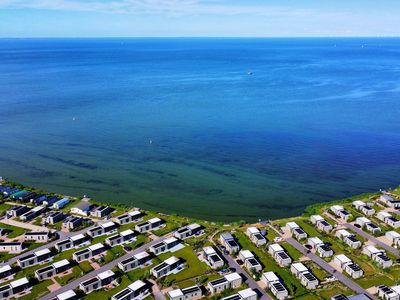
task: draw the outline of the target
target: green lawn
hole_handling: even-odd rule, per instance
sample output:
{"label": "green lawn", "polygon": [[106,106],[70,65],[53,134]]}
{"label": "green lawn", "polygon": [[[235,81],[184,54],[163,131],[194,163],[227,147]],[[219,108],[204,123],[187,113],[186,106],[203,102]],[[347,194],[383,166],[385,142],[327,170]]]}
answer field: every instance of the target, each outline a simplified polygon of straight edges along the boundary
{"label": "green lawn", "polygon": [[84,262],[80,262],[79,265],[80,269],[86,274],[92,271],[93,269],[89,262],[87,261],[82,261]]}
{"label": "green lawn", "polygon": [[358,284],[362,287],[366,289],[375,286],[383,284],[386,285],[391,286],[396,284],[396,281],[384,274],[376,274],[372,275],[368,275],[362,278],[356,280]]}
{"label": "green lawn", "polygon": [[31,293],[22,297],[21,297],[17,299],[23,300],[27,300],[38,299],[43,296],[50,292],[49,291],[47,288],[48,286],[53,284],[54,283],[50,280],[45,280],[45,281],[38,283],[32,287],[32,289]]}
{"label": "green lawn", "polygon": [[278,235],[274,230],[270,228],[266,228],[267,230],[266,238],[268,242],[273,242],[276,237],[278,237]]}
{"label": "green lawn", "polygon": [[126,253],[123,249],[121,245],[118,245],[108,250],[106,255],[102,258],[100,260],[101,264],[103,265],[108,263],[125,254]]}
{"label": "green lawn", "polygon": [[17,227],[11,225],[0,223],[0,228],[2,228],[12,230],[12,232],[6,237],[10,238],[14,238],[19,236],[30,230],[25,229],[18,227]]}
{"label": "green lawn", "polygon": [[64,276],[62,277],[56,277],[56,281],[61,285],[65,285],[71,281],[80,277],[83,273],[82,269],[78,266],[74,266],[72,269],[72,273]]}
{"label": "green lawn", "polygon": [[299,219],[295,221],[308,235],[310,237],[316,237],[320,236],[320,234],[308,220],[300,219]]}
{"label": "green lawn", "polygon": [[172,274],[163,279],[164,283],[170,286],[172,283],[179,284],[179,282],[187,280],[202,275],[211,270],[209,266],[203,262],[199,260],[196,254],[191,247],[186,247],[173,253],[167,253],[159,255],[159,259],[162,261],[169,257],[174,256],[184,259],[186,262],[185,268],[177,274]]}
{"label": "green lawn", "polygon": [[162,236],[181,227],[181,223],[171,221],[167,221],[167,222],[163,228],[153,231],[153,235],[154,234],[158,236]]}
{"label": "green lawn", "polygon": [[147,236],[143,235],[139,235],[135,238],[137,239],[133,242],[125,245],[131,247],[133,249],[135,249],[143,245],[148,242],[149,242],[149,238]]}
{"label": "green lawn", "polygon": [[198,284],[203,285],[207,285],[208,282],[222,277],[222,276],[216,273],[212,273],[210,274],[205,275],[195,278],[197,279],[191,279],[179,282],[179,288],[185,288]]}
{"label": "green lawn", "polygon": [[17,255],[18,254],[12,254],[4,252],[0,252],[0,260],[1,262],[5,262],[10,259]]}
{"label": "green lawn", "polygon": [[42,222],[42,217],[39,217],[35,218],[32,222],[32,224],[37,226],[41,226],[43,225]]}
{"label": "green lawn", "polygon": [[339,294],[350,295],[354,293],[348,289],[340,283],[336,282],[335,283],[329,284],[319,288],[315,290],[311,290],[306,294],[302,296],[294,298],[297,300],[312,300],[331,299],[332,296]]}
{"label": "green lawn", "polygon": [[289,255],[294,261],[297,261],[304,255],[296,249],[291,245],[286,242],[281,243],[281,245],[286,251]]}
{"label": "green lawn", "polygon": [[[150,268],[156,264],[154,262],[153,264],[145,268],[138,268],[126,273],[126,276],[133,282],[140,279],[140,280],[147,279],[150,275]],[[158,264],[158,259],[157,262]]]}
{"label": "green lawn", "polygon": [[2,203],[0,203],[0,216],[1,216],[5,215],[6,211],[13,206],[8,204]]}
{"label": "green lawn", "polygon": [[304,263],[316,277],[320,282],[325,280],[324,279],[330,275],[324,270],[320,268],[315,264],[310,261]]}

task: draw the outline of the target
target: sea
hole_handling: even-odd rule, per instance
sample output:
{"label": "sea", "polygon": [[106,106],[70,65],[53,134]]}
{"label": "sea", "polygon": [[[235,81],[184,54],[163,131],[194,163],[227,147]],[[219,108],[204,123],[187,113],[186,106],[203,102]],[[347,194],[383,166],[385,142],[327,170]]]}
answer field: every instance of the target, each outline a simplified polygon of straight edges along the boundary
{"label": "sea", "polygon": [[117,203],[165,213],[176,214],[215,221],[252,221],[299,215],[308,205],[398,186],[400,182],[400,39],[396,38],[158,38],[93,38],[89,39],[0,39],[0,175],[13,181],[67,195],[86,196],[108,203]]}

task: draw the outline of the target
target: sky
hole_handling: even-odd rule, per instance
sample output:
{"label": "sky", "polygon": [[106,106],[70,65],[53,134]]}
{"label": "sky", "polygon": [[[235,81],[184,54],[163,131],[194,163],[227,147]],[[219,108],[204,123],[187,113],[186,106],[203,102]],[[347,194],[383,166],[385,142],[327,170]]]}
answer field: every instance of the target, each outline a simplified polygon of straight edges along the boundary
{"label": "sky", "polygon": [[372,36],[400,36],[400,0],[395,0],[0,0],[0,37],[269,37]]}

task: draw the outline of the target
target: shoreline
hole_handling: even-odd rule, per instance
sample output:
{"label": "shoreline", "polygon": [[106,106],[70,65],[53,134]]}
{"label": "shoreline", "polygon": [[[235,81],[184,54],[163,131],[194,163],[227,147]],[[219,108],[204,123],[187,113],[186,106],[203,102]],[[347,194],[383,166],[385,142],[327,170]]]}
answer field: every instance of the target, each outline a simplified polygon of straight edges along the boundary
{"label": "shoreline", "polygon": [[[243,287],[256,291],[260,300],[273,300],[273,293],[263,283],[264,274],[272,272],[281,278],[287,292],[293,299],[330,299],[337,294],[350,295],[367,295],[373,300],[378,285],[384,283],[390,286],[397,284],[400,265],[400,252],[387,241],[386,235],[391,230],[396,230],[400,236],[400,227],[393,229],[374,216],[368,216],[382,228],[378,236],[355,226],[362,214],[353,203],[366,203],[375,212],[384,213],[392,210],[379,202],[381,193],[368,193],[327,203],[317,203],[307,207],[301,215],[273,220],[260,220],[256,223],[241,221],[229,223],[215,222],[146,210],[131,206],[109,204],[86,198],[78,198],[70,196],[68,203],[61,207],[51,207],[50,210],[77,217],[87,206],[81,204],[90,200],[90,214],[85,214],[88,221],[76,227],[65,229],[64,224],[50,223],[45,227],[56,230],[54,238],[47,244],[36,243],[30,244],[19,254],[3,253],[3,265],[15,266],[20,263],[22,258],[46,249],[54,255],[54,260],[69,259],[74,263],[78,259],[73,256],[82,251],[74,247],[63,251],[57,248],[67,238],[84,234],[90,242],[79,248],[103,245],[105,252],[95,259],[91,257],[85,266],[73,265],[79,273],[73,273],[70,281],[62,283],[57,291],[44,287],[32,280],[33,289],[28,291],[32,299],[51,300],[60,292],[75,291],[84,299],[94,299],[79,287],[82,280],[90,280],[101,271],[114,272],[121,283],[109,290],[94,291],[95,295],[107,295],[108,300],[122,288],[127,286],[139,277],[145,281],[149,280],[160,289],[145,300],[163,300],[171,289],[182,289],[195,285],[199,285],[198,278],[204,278],[200,285],[206,289],[204,300],[220,299],[208,294],[206,282],[220,277],[223,271],[234,269],[246,277]],[[49,193],[9,181],[0,181],[5,186],[9,186],[5,201],[1,203],[3,212],[7,212],[14,205],[27,204],[31,208],[30,199],[35,196],[29,190],[50,198],[55,195],[59,198],[67,195]],[[173,257],[183,260],[185,265],[178,273],[169,273],[164,281],[154,274],[154,268]],[[121,269],[119,263],[144,251],[153,258],[150,264],[144,266],[138,271]],[[392,265],[389,269],[385,269],[364,255],[364,251],[372,245],[382,247]],[[344,272],[339,265],[335,265],[336,257],[345,256],[357,265],[363,273],[360,278]],[[300,264],[308,270],[317,284],[313,290],[309,290],[302,280],[293,273],[293,267]],[[218,268],[214,268],[200,258],[207,247],[211,247],[219,253],[224,264]],[[117,245],[112,242],[110,234],[114,233],[118,236],[129,230],[138,234],[135,239]],[[354,240],[361,246],[353,248],[336,234],[346,228],[354,233]],[[310,250],[311,240],[320,239],[331,253],[329,256],[321,256],[316,249]],[[181,245],[160,253],[151,247],[164,243],[172,237]],[[272,247],[279,247],[290,260],[289,265],[282,265],[276,255],[271,253]],[[249,253],[253,256],[258,267],[254,269],[240,259],[245,253]],[[137,219],[122,223],[118,219],[136,211],[141,216]],[[182,236],[182,230],[194,225],[201,230],[188,236]],[[94,234],[99,229],[110,223],[116,226],[113,231]],[[400,188],[382,192],[393,196],[400,202]],[[330,230],[321,229],[318,223],[312,223],[316,217],[322,218]],[[152,224],[157,220],[163,223],[155,228],[142,230],[144,224]],[[345,218],[334,210],[335,207],[341,207],[340,212],[345,211],[349,217]],[[29,272],[18,270],[17,274],[31,274],[39,268],[40,264]],[[24,234],[16,222],[12,229],[15,233]],[[43,220],[43,215],[32,220],[29,224],[37,225],[37,221]],[[108,212],[98,216],[98,209],[104,211],[109,206]],[[291,231],[290,226],[295,226],[300,231]],[[255,240],[254,230],[260,234]],[[15,203],[6,200],[11,195],[10,200],[16,199]],[[31,196],[21,197],[19,193]],[[225,239],[233,239],[231,244]],[[396,215],[400,215],[400,211],[395,211]]]}
{"label": "shoreline", "polygon": [[[260,218],[254,221],[247,220],[243,217],[240,217],[232,221],[214,220],[198,217],[155,210],[140,207],[141,210],[152,213],[169,216],[173,216],[211,223],[228,225],[243,224],[256,224],[264,222],[269,222],[276,221],[304,216],[310,216],[320,207],[332,204],[341,204],[350,202],[360,198],[370,197],[379,194],[381,191],[371,192],[363,193],[340,199],[329,201],[324,201],[305,206],[301,213],[277,218]],[[83,197],[47,191],[30,186],[15,182],[4,177],[0,177],[0,184],[4,183],[9,184],[22,189],[26,189],[30,191],[34,191],[38,193],[49,195],[57,195],[63,197],[68,197],[72,199],[80,201]],[[92,204],[114,206],[120,208],[133,209],[139,207],[135,205],[127,205],[123,203],[117,203],[113,201],[107,202],[88,197]],[[388,188],[387,191],[391,191],[397,188]]]}

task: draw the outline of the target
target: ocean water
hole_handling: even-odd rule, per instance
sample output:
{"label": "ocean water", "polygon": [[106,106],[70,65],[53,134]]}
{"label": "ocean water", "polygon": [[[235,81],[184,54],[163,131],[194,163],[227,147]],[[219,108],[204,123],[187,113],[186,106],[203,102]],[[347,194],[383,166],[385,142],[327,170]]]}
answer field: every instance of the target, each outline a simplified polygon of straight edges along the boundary
{"label": "ocean water", "polygon": [[289,216],[300,213],[306,205],[398,185],[400,174],[400,39],[327,39],[0,39],[0,175],[19,182],[66,194],[85,195],[107,202],[125,203],[148,209],[214,220],[251,220]]}

